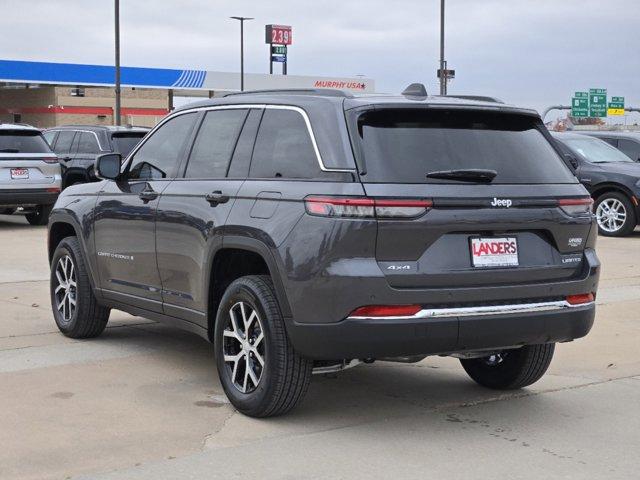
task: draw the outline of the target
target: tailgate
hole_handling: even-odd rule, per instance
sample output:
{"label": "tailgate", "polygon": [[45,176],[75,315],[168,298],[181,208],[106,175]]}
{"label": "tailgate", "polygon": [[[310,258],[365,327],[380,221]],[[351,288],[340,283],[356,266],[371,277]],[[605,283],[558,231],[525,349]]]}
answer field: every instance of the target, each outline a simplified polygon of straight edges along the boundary
{"label": "tailgate", "polygon": [[42,185],[48,185],[56,182],[56,175],[60,175],[60,166],[55,155],[51,154],[27,155],[28,154],[0,155],[0,185],[3,188],[21,188]]}

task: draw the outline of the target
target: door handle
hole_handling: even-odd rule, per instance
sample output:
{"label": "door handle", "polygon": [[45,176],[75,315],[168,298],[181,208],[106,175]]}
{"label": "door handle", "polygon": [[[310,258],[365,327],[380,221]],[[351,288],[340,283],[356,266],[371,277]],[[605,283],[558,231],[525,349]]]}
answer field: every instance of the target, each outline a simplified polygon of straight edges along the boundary
{"label": "door handle", "polygon": [[145,189],[139,193],[139,198],[142,199],[145,203],[156,199],[159,195],[157,192],[152,189]]}
{"label": "door handle", "polygon": [[205,198],[212,206],[214,206],[218,204],[225,203],[229,201],[229,197],[228,195],[224,195],[222,191],[218,190],[216,191],[210,192],[212,193],[206,195]]}

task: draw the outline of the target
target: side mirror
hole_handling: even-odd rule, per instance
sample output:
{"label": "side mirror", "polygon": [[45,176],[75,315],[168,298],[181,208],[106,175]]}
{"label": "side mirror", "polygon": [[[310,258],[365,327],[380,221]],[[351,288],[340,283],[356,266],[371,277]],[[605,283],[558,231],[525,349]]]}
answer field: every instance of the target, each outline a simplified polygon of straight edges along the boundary
{"label": "side mirror", "polygon": [[567,153],[563,155],[565,156],[565,158],[569,163],[574,170],[576,170],[579,166],[579,164],[577,160],[573,155]]}
{"label": "side mirror", "polygon": [[117,153],[101,154],[95,159],[94,170],[97,177],[102,179],[117,180],[120,175],[120,171],[122,159],[121,154]]}

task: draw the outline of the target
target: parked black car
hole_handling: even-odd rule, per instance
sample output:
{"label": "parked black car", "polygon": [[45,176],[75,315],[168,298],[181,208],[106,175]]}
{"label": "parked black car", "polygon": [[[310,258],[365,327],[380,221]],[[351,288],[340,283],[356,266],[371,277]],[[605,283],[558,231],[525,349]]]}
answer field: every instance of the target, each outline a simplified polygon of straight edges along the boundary
{"label": "parked black car", "polygon": [[151,129],[144,127],[126,127],[83,125],[71,125],[47,129],[44,133],[45,138],[61,161],[63,180],[63,188],[79,183],[91,182],[97,180],[93,169],[96,157],[101,154],[108,153],[119,153],[125,158],[135,146],[146,134]]}
{"label": "parked black car", "polygon": [[100,155],[95,166],[101,183],[80,185],[62,193],[48,226],[52,309],[59,330],[73,338],[95,337],[105,329],[111,307],[163,321],[196,333],[214,342],[217,368],[225,392],[237,410],[252,416],[278,415],[292,409],[304,395],[312,374],[337,371],[364,361],[418,361],[430,354],[459,357],[465,370],[478,384],[497,389],[522,388],[538,380],[548,368],[556,344],[585,336],[593,324],[600,264],[594,249],[597,235],[590,196],[565,164],[536,112],[496,103],[425,95],[414,87],[401,96],[354,96],[331,90],[257,92],[233,95],[186,106],[162,121],[131,153],[121,168],[121,155]]}
{"label": "parked black car", "polygon": [[581,133],[598,138],[605,141],[621,151],[631,159],[636,162],[640,162],[640,132],[605,131],[581,131]]}
{"label": "parked black car", "polygon": [[590,136],[573,133],[560,133],[554,132],[553,136],[558,142],[561,149],[568,157],[577,177],[587,187],[595,202],[594,208],[600,234],[608,236],[622,236],[629,235],[635,228],[640,218],[640,163],[635,162],[605,141]]}

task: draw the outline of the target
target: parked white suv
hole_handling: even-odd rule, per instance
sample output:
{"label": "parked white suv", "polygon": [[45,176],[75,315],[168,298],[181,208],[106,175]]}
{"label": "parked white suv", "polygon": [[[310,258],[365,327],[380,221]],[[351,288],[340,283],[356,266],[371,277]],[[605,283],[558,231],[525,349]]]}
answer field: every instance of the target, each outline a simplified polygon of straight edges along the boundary
{"label": "parked white suv", "polygon": [[39,130],[31,126],[11,124],[0,124],[0,214],[12,214],[19,209],[20,213],[24,213],[29,223],[33,225],[46,225],[49,214],[61,190],[61,168],[57,157],[52,151]]}

